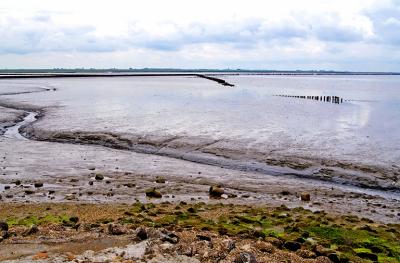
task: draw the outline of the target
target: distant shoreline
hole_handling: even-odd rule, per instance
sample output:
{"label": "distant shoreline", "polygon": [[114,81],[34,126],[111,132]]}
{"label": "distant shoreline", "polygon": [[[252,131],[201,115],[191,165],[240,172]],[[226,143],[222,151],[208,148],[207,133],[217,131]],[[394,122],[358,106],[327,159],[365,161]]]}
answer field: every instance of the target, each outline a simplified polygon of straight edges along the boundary
{"label": "distant shoreline", "polygon": [[378,76],[400,76],[400,73],[372,72],[319,72],[297,71],[223,71],[175,71],[177,72],[169,71],[126,71],[96,72],[86,71],[80,72],[78,71],[74,72],[70,71],[66,72],[27,72],[29,71],[23,72],[19,71],[13,72],[9,71],[5,72],[0,70],[0,79],[21,78],[53,78],[76,77],[82,78],[83,77],[163,77],[168,76],[172,77],[181,76],[198,77],[199,75],[218,76],[225,76],[229,75],[233,76],[238,75],[254,75],[277,76],[344,76],[359,76],[363,75]]}

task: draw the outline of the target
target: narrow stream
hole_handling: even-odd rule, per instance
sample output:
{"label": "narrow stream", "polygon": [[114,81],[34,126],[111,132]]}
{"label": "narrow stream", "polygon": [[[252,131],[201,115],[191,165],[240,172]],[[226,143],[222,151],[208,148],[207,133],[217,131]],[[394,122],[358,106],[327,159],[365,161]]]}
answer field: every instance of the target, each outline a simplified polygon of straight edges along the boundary
{"label": "narrow stream", "polygon": [[27,116],[20,122],[13,126],[6,128],[6,130],[3,136],[9,138],[19,139],[24,140],[30,140],[25,137],[19,132],[20,127],[26,125],[35,121],[38,114],[39,113],[33,112],[29,112]]}

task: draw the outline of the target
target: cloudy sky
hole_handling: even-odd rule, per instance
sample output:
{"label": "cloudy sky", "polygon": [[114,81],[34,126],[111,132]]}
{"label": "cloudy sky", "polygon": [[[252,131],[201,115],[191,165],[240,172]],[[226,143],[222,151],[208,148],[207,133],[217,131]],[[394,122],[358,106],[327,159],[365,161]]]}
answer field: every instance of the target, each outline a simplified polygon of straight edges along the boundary
{"label": "cloudy sky", "polygon": [[236,68],[259,69],[323,69],[365,71],[400,71],[400,0],[311,0],[297,1],[281,0],[277,1],[257,0],[204,0],[200,1],[182,0],[111,0],[0,0],[0,68],[44,68],[63,67],[67,68],[84,67],[108,68],[113,67],[123,68],[162,67],[189,68]]}

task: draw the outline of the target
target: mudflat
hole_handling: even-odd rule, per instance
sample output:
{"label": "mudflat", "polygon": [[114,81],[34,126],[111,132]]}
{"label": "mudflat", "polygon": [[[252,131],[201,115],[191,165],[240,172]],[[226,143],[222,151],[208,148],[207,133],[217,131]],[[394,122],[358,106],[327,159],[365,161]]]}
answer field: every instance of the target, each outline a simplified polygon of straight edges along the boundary
{"label": "mudflat", "polygon": [[[227,89],[236,89],[243,93],[246,86],[240,78],[226,77],[227,83],[235,83],[234,88],[221,85],[205,79],[199,80],[194,76],[172,82],[185,97],[205,86],[205,91],[195,94],[203,97],[189,100],[192,104],[181,105],[168,95],[169,90],[161,85],[166,79],[147,77],[139,82],[123,79],[119,82],[130,98],[139,104],[136,108],[117,108],[128,101],[111,103],[100,96],[109,86],[93,90],[89,88],[87,96],[98,96],[96,103],[70,96],[65,87],[75,87],[75,80],[55,82],[7,81],[1,87],[7,87],[0,98],[0,168],[1,221],[8,227],[3,234],[1,258],[26,262],[33,259],[55,261],[107,259],[124,261],[127,254],[140,261],[168,262],[230,262],[239,257],[255,257],[261,262],[276,262],[289,257],[294,262],[328,262],[338,260],[360,262],[377,259],[382,262],[395,262],[399,261],[399,206],[399,168],[396,163],[396,150],[389,140],[396,140],[396,135],[391,134],[381,143],[383,156],[373,161],[375,155],[366,150],[372,143],[365,137],[342,147],[339,137],[328,137],[337,132],[331,127],[323,127],[311,137],[301,137],[307,147],[294,140],[296,132],[284,130],[292,124],[277,127],[268,122],[263,128],[255,115],[243,127],[233,121],[232,114],[243,114],[238,111],[220,113],[229,120],[223,125],[211,115],[199,116],[205,100],[219,103],[211,94],[223,92],[225,107],[232,103],[246,111],[245,102],[263,103],[251,97],[237,104]],[[349,102],[343,105],[317,106],[325,111],[331,110],[344,117],[349,110],[360,111],[365,105]],[[305,102],[313,111],[316,102],[285,101],[270,94],[272,106],[280,104],[296,108]],[[351,121],[341,128],[352,134],[342,140],[349,142],[360,130],[353,127],[358,121]],[[152,104],[138,102],[142,97],[130,89],[153,98]],[[149,92],[134,88],[141,85],[152,88]],[[267,109],[267,117],[273,120],[277,116]],[[174,116],[184,107],[190,113]],[[373,136],[376,131],[364,130],[363,135]],[[311,143],[312,138],[327,137]]]}

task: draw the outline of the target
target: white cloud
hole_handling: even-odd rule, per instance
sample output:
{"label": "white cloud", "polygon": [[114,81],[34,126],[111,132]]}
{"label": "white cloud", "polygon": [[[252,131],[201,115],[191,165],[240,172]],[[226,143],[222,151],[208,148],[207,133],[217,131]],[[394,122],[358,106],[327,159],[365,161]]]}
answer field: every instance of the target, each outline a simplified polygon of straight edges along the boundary
{"label": "white cloud", "polygon": [[287,0],[275,1],[250,0],[246,1],[220,0],[188,1],[181,0],[159,1],[154,0],[140,1],[116,0],[112,1],[72,0],[1,0],[0,5],[0,67],[73,67],[77,66],[94,67],[179,67],[194,68],[198,67],[285,68],[314,67],[319,70],[328,66],[333,69],[360,70],[381,70],[400,71],[400,63],[393,62],[393,58],[399,58],[396,50],[400,45],[400,5],[399,1],[348,0],[328,1],[320,0],[292,1]]}

